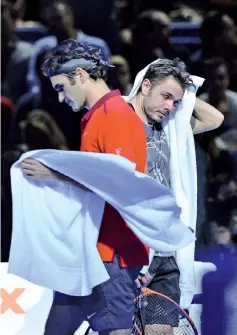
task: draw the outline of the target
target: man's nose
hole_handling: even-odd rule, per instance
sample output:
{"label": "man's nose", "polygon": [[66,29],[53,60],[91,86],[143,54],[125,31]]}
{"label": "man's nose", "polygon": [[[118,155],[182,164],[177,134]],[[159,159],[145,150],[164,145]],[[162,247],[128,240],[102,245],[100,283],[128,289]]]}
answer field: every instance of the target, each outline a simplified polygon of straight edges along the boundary
{"label": "man's nose", "polygon": [[171,111],[174,107],[174,104],[172,100],[167,100],[165,103],[165,108],[164,108],[167,112]]}
{"label": "man's nose", "polygon": [[63,93],[64,92],[59,92],[58,94],[58,98],[59,102],[62,102],[60,103],[64,102],[65,97]]}

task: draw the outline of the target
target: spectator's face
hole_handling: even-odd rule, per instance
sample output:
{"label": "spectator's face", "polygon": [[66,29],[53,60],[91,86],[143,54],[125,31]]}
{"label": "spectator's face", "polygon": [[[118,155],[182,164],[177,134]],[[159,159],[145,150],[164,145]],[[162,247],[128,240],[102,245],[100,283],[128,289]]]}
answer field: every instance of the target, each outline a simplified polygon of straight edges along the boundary
{"label": "spectator's face", "polygon": [[72,84],[67,76],[63,75],[57,75],[50,78],[53,87],[58,93],[58,98],[59,102],[64,102],[68,104],[72,109],[75,112],[79,111],[84,105],[85,103],[85,96],[82,85],[77,75],[75,78],[75,83]]}
{"label": "spectator's face", "polygon": [[213,226],[214,237],[214,241],[219,244],[226,245],[230,243],[231,241],[231,233],[229,228],[224,226],[219,226],[215,224]]}
{"label": "spectator's face", "polygon": [[155,20],[154,29],[153,41],[155,45],[162,47],[162,44],[166,43],[169,41],[170,33],[170,23],[168,17],[164,16],[165,17],[161,16]]}
{"label": "spectator's face", "polygon": [[57,36],[61,34],[61,35],[65,35],[65,38],[67,38],[67,33],[73,26],[73,19],[72,14],[69,7],[68,7],[63,4],[56,4],[50,9],[46,9],[48,10],[43,11],[43,19],[50,33],[55,35]]}
{"label": "spectator's face", "polygon": [[109,86],[113,89],[119,89],[123,95],[124,94],[125,94],[128,84],[129,86],[130,80],[130,74],[128,68],[123,64],[115,64],[115,71],[111,71],[111,75],[109,76],[108,77],[108,82]]}
{"label": "spectator's face", "polygon": [[225,15],[224,14],[222,23],[223,21],[224,28],[223,32],[220,37],[219,35],[218,41],[219,39],[219,44],[221,48],[228,45],[235,44],[237,43],[237,30],[236,26],[234,22],[229,16]]}
{"label": "spectator's face", "polygon": [[142,86],[143,105],[144,111],[150,122],[159,122],[163,119],[179,105],[183,97],[184,93],[179,83],[171,77],[161,81],[157,84],[152,87],[150,81],[146,79],[143,83]]}
{"label": "spectator's face", "polygon": [[217,91],[222,91],[227,89],[229,85],[229,78],[228,71],[225,65],[220,65],[210,76],[209,81],[209,85],[212,90]]}

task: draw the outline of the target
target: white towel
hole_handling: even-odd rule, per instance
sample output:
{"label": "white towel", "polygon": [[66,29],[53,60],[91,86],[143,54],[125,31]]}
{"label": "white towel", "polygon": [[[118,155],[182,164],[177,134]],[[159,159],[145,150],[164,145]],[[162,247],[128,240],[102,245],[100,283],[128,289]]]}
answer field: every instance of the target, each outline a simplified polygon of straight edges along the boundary
{"label": "white towel", "polygon": [[[26,153],[11,167],[11,175],[13,202],[13,230],[9,264],[9,272],[28,280],[35,284],[64,293],[77,296],[89,295],[93,287],[105,281],[109,278],[96,247],[105,201],[109,202],[118,210],[134,232],[149,247],[165,252],[174,251],[193,242],[195,238],[191,230],[182,223],[180,219],[181,209],[177,206],[171,191],[146,175],[135,171],[135,164],[120,156],[106,154],[49,150],[40,150]],[[22,173],[20,162],[28,157],[32,158],[86,186],[90,191],[85,190],[68,182],[35,180],[27,178]]]}
{"label": "white towel", "polygon": [[[163,127],[171,150],[170,171],[171,177],[171,187],[178,205],[182,208],[181,218],[184,223],[195,231],[196,229],[197,205],[197,183],[196,160],[193,134],[190,123],[191,118],[196,98],[196,93],[199,87],[202,86],[204,79],[196,76],[191,76],[195,87],[191,87],[190,89],[185,91],[181,106],[175,111],[169,114],[162,122]],[[176,252],[176,259],[181,273],[180,278],[181,300],[181,307],[188,308],[191,304],[195,286],[194,269],[194,251],[195,243],[194,243]],[[150,65],[159,62],[159,58],[147,66],[139,72],[135,79],[134,85],[128,97],[125,97],[126,101],[131,101],[136,95],[141,85],[145,75]],[[160,251],[158,248],[156,251]]]}

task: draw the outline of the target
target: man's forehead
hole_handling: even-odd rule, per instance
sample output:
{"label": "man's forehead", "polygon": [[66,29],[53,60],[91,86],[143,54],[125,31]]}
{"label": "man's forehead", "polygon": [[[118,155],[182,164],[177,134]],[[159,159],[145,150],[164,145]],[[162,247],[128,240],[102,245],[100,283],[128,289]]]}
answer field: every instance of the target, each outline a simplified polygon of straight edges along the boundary
{"label": "man's forehead", "polygon": [[182,99],[184,93],[182,88],[180,84],[174,79],[166,79],[168,80],[161,81],[158,86],[161,91],[165,91],[165,92],[170,94],[174,96],[176,100]]}

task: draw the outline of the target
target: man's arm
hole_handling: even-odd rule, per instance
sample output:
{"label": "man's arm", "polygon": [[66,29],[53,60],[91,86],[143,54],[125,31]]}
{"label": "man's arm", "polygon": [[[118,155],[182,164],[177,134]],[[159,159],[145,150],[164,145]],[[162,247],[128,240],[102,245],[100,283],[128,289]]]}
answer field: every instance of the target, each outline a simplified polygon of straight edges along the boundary
{"label": "man's arm", "polygon": [[26,159],[21,163],[22,169],[26,177],[36,179],[51,180],[55,180],[69,182],[76,185],[77,186],[86,189],[86,187],[85,186],[66,176],[60,173],[49,168],[36,160],[29,158],[27,159]]}
{"label": "man's arm", "polygon": [[195,118],[195,125],[193,129],[193,133],[196,134],[201,133],[212,130],[219,127],[222,123],[224,119],[224,115],[215,108],[209,104],[198,98],[196,98],[195,106],[194,109],[196,113],[198,118]]}

